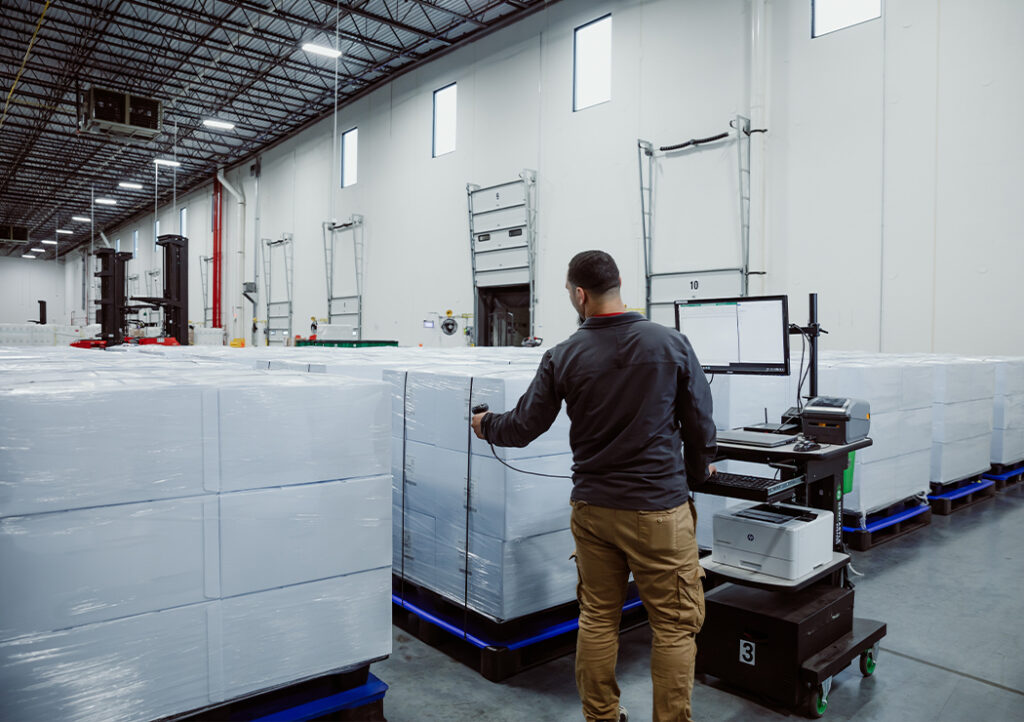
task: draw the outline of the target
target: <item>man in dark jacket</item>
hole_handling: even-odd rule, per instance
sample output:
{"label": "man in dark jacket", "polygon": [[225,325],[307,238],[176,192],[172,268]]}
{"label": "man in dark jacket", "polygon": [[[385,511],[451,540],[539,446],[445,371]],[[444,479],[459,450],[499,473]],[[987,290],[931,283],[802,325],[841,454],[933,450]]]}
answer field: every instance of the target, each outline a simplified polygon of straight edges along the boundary
{"label": "man in dark jacket", "polygon": [[476,414],[471,421],[478,436],[500,446],[525,446],[551,426],[564,401],[571,421],[570,442],[574,457],[571,526],[576,544],[580,609],[576,678],[586,721],[620,720],[619,691],[615,676],[621,609],[626,599],[628,578],[631,571],[648,613],[652,632],[653,719],[657,722],[691,720],[690,704],[696,648],[695,637],[704,619],[704,601],[695,535],[696,514],[688,493],[706,480],[716,448],[710,389],[690,343],[682,334],[626,310],[620,296],[621,277],[613,259],[602,251],[586,251],[575,256],[569,264],[566,287],[582,323],[577,333],[545,353],[533,382],[512,412]]}

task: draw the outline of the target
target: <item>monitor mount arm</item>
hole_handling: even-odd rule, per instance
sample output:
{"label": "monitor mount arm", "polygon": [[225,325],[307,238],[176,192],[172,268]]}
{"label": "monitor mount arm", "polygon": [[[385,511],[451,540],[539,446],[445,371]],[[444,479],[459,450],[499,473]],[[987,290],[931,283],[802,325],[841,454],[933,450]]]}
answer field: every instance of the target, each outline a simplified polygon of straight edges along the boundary
{"label": "monitor mount arm", "polygon": [[790,324],[789,331],[790,335],[801,334],[807,338],[809,343],[809,395],[811,399],[818,395],[818,339],[820,335],[829,333],[818,323],[818,302],[817,293],[809,293],[809,320],[807,325],[802,327],[795,324]]}

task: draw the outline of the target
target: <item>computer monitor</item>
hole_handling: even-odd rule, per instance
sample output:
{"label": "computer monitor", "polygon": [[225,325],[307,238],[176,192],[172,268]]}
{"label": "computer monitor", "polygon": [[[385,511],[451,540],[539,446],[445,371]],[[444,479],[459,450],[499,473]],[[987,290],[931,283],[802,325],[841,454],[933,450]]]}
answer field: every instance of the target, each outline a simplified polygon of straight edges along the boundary
{"label": "computer monitor", "polygon": [[789,344],[788,296],[770,296],[680,300],[675,303],[676,328],[690,340],[705,373],[722,374],[786,375],[790,373]]}

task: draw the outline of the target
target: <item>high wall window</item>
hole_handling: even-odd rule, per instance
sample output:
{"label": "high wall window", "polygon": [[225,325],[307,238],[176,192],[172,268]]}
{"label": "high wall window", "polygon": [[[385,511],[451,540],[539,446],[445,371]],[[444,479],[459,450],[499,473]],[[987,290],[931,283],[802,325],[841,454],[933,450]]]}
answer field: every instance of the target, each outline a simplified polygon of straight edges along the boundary
{"label": "high wall window", "polygon": [[857,24],[881,17],[881,0],[811,0],[812,10],[812,37],[817,37]]}
{"label": "high wall window", "polygon": [[138,239],[139,233],[137,229],[132,231],[132,243],[133,248],[132,250],[133,254],[137,259],[138,255]]}
{"label": "high wall window", "polygon": [[357,182],[358,150],[358,128],[352,128],[342,134],[341,151],[341,188],[353,185]]}
{"label": "high wall window", "polygon": [[456,150],[456,125],[457,85],[453,83],[445,87],[435,91],[433,95],[433,157],[437,157]]}
{"label": "high wall window", "polygon": [[611,48],[612,16],[608,15],[574,29],[573,111],[577,111],[611,100]]}
{"label": "high wall window", "polygon": [[182,207],[179,211],[179,225],[178,234],[182,236],[187,236],[187,207]]}
{"label": "high wall window", "polygon": [[120,253],[121,249],[121,240],[122,239],[119,238],[115,239],[115,251]]}

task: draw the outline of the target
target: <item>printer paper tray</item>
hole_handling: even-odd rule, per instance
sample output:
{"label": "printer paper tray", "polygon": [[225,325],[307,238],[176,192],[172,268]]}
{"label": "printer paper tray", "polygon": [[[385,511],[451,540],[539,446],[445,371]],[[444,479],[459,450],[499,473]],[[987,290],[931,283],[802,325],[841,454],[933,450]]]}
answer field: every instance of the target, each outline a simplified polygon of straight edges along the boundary
{"label": "printer paper tray", "polygon": [[806,587],[842,568],[849,562],[849,554],[833,552],[831,561],[807,574],[794,580],[785,579],[716,562],[713,554],[701,560],[701,564],[707,572],[718,575],[731,582],[763,589],[785,591],[796,591]]}

